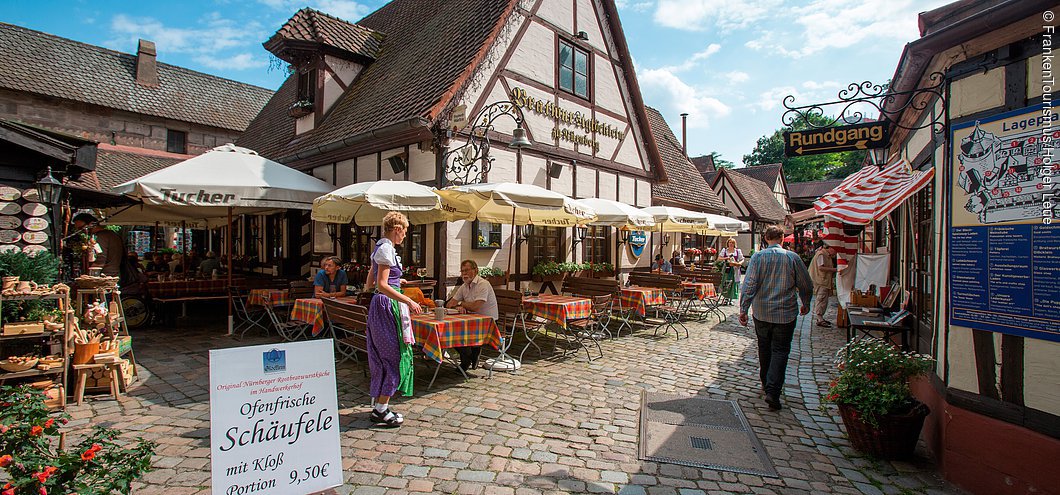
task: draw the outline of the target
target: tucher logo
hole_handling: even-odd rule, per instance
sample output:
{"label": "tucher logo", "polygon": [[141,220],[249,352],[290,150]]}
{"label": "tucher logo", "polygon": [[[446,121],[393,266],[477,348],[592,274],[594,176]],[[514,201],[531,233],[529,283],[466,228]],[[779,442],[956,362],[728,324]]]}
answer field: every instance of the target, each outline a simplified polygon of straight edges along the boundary
{"label": "tucher logo", "polygon": [[284,350],[273,349],[263,353],[263,369],[264,373],[281,373],[286,371],[286,351]]}
{"label": "tucher logo", "polygon": [[229,203],[235,198],[234,194],[211,193],[201,189],[196,192],[180,192],[174,189],[168,188],[162,188],[163,200],[184,204],[192,203],[207,204],[225,204]]}

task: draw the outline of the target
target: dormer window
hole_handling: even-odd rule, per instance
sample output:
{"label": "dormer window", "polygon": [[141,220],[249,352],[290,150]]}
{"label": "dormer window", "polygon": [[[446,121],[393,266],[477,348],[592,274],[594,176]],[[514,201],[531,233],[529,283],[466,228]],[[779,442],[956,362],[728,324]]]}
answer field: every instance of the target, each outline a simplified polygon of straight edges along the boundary
{"label": "dormer window", "polygon": [[297,72],[297,91],[295,100],[288,109],[288,114],[293,118],[300,118],[311,114],[315,111],[316,97],[316,87],[317,83],[316,78],[317,72],[316,68]]}

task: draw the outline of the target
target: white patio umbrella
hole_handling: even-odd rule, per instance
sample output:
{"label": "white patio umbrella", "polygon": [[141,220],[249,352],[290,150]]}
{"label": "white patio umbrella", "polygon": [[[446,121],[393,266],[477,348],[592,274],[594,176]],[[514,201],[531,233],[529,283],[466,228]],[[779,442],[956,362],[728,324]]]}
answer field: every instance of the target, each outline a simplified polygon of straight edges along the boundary
{"label": "white patio umbrella", "polygon": [[749,225],[741,220],[721,215],[707,213],[709,228],[697,230],[695,233],[703,235],[715,235],[727,237],[735,236],[738,232],[751,230]]}
{"label": "white patio umbrella", "polygon": [[[510,183],[486,183],[467,185],[451,186],[438,191],[443,200],[443,209],[454,212],[454,219],[475,220],[512,225],[537,225],[555,227],[566,227],[589,224],[596,219],[596,214],[585,205],[562,194],[530,184]],[[518,360],[503,353],[500,357],[486,363],[492,369],[518,369],[520,365]],[[510,273],[515,235],[510,238],[508,267]]]}
{"label": "white patio umbrella", "polygon": [[705,229],[710,228],[709,219],[706,213],[695,212],[683,208],[664,206],[653,206],[640,209],[644,212],[652,215],[655,221],[655,227],[654,231],[661,232],[693,232],[698,229]]}
{"label": "white patio umbrella", "polygon": [[312,219],[316,221],[345,224],[352,222],[362,226],[379,224],[388,211],[400,211],[406,214],[412,224],[427,224],[450,220],[454,214],[441,209],[441,201],[434,188],[410,181],[372,181],[348,185],[319,197],[312,202]]}
{"label": "white patio umbrella", "polygon": [[[142,225],[153,224],[157,221],[174,221],[182,218],[196,225],[219,226],[226,221],[229,229],[228,242],[228,286],[232,284],[232,269],[231,220],[233,214],[258,213],[287,209],[309,210],[315,198],[334,189],[330,184],[260,156],[252,150],[228,144],[215,148],[203,154],[114,187],[112,191],[140,201],[139,205],[111,211],[107,218],[108,223]],[[230,335],[233,328],[232,303],[230,295],[228,322]]]}
{"label": "white patio umbrella", "polygon": [[579,203],[587,206],[596,212],[597,218],[591,225],[600,225],[633,230],[649,229],[655,226],[654,216],[636,207],[616,201],[597,198],[577,199]]}

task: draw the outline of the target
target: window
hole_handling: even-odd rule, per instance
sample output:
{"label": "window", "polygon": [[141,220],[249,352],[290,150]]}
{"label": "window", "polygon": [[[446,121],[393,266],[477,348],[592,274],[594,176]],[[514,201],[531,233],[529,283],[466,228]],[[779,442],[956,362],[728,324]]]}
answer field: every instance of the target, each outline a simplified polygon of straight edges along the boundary
{"label": "window", "polygon": [[568,42],[560,41],[559,46],[559,88],[583,98],[589,99],[589,53]]}
{"label": "window", "polygon": [[327,226],[329,224],[322,222],[313,222],[313,252],[317,254],[336,254],[336,241],[328,231]]}
{"label": "window", "polygon": [[187,132],[169,129],[167,132],[167,152],[182,154],[186,154],[187,150],[186,143]]}
{"label": "window", "polygon": [[315,102],[316,82],[316,69],[308,69],[306,70],[299,70],[298,75],[298,80],[297,97],[299,101]]}
{"label": "window", "polygon": [[410,272],[410,268],[420,268],[425,266],[426,260],[425,254],[426,240],[426,225],[410,225],[406,233],[406,237],[400,246],[398,246],[398,253],[401,257],[401,263],[407,275],[405,279],[410,279],[416,274]]}
{"label": "window", "polygon": [[931,345],[934,323],[934,306],[935,240],[933,227],[934,201],[934,186],[930,183],[912,197],[909,212],[913,220],[913,239],[907,245],[908,260],[907,287],[911,293],[908,309],[916,317],[914,346],[917,352],[928,354],[933,352]]}
{"label": "window", "polygon": [[472,249],[496,249],[501,247],[501,225],[496,223],[480,222],[476,220],[472,225],[472,234],[473,236]]}
{"label": "window", "polygon": [[547,227],[535,226],[533,233],[529,241],[529,268],[531,269],[540,262],[551,261],[561,262],[566,260],[563,235],[564,229],[552,227]]}
{"label": "window", "polygon": [[610,227],[598,226],[592,226],[587,229],[586,235],[582,242],[583,248],[583,262],[596,263],[611,263],[611,255],[610,251],[611,241],[611,231]]}

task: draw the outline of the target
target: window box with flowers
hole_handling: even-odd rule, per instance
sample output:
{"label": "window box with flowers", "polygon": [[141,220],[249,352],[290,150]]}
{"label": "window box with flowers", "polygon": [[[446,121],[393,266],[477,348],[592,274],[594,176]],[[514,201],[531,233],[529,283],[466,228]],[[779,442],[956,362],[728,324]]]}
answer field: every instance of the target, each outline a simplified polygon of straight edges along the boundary
{"label": "window box with flowers", "polygon": [[855,449],[883,459],[898,459],[912,455],[925,419],[931,410],[912,396],[909,384],[911,379],[925,375],[933,369],[934,360],[928,356],[900,350],[891,343],[878,338],[866,338],[852,341],[837,352],[839,376],[831,382],[826,400],[837,404],[852,445]]}
{"label": "window box with flowers", "polygon": [[497,268],[486,266],[479,266],[479,276],[484,279],[487,280],[490,285],[495,287],[504,286],[507,284],[507,271]]}
{"label": "window box with flowers", "polygon": [[289,117],[294,118],[300,118],[312,114],[314,110],[314,101],[307,99],[299,99],[294,102],[287,110]]}

